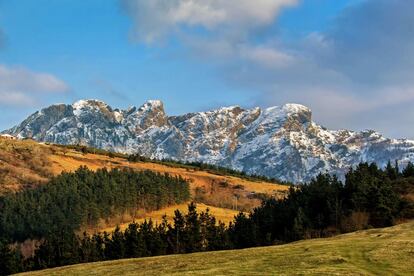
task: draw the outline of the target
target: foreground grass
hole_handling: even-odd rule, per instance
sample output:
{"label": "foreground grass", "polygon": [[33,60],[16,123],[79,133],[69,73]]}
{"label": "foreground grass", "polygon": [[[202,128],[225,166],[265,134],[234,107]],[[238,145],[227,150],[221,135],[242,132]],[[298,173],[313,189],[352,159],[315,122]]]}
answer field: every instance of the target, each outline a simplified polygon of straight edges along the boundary
{"label": "foreground grass", "polygon": [[162,275],[305,275],[393,275],[414,275],[414,221],[389,228],[368,230],[339,236],[333,238],[302,241],[286,245],[238,250],[176,255],[137,259],[130,259],[77,265],[29,273],[28,275]]}

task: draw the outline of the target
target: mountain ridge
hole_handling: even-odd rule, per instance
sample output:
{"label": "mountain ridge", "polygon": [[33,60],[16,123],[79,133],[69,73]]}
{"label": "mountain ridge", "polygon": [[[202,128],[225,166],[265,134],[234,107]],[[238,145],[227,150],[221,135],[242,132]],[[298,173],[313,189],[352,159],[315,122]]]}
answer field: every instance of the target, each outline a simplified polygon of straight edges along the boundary
{"label": "mountain ridge", "polygon": [[313,121],[311,109],[303,105],[289,103],[281,106],[245,109],[238,106],[223,107],[210,111],[189,113],[177,116],[168,116],[164,109],[164,104],[158,100],[151,100],[138,107],[134,106],[124,110],[113,108],[104,102],[97,100],[81,100],[70,105],[62,104],[52,105],[34,113],[21,123],[4,132],[23,138],[32,138],[38,141],[62,144],[82,144],[128,154],[137,153],[150,158],[209,163],[244,171],[251,174],[259,174],[280,179],[285,181],[298,182],[308,181],[317,174],[329,171],[341,176],[351,167],[361,162],[375,162],[382,167],[390,160],[400,160],[402,166],[409,161],[414,161],[414,142],[407,139],[388,139],[372,129],[358,132],[347,130],[329,130]]}

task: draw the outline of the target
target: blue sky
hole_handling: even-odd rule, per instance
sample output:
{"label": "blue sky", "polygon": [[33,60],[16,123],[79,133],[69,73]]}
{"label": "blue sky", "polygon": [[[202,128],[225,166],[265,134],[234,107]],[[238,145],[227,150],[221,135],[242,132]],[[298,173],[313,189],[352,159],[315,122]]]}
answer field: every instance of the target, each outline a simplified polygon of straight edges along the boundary
{"label": "blue sky", "polygon": [[301,103],[312,107],[316,121],[331,128],[376,129],[389,136],[414,138],[414,130],[406,126],[414,123],[414,96],[412,75],[414,60],[413,18],[406,11],[414,7],[411,1],[385,0],[202,0],[90,0],[86,1],[70,0],[49,1],[45,0],[0,1],[0,108],[3,112],[0,118],[0,129],[11,127],[39,108],[58,102],[71,103],[79,99],[90,98],[100,99],[115,107],[125,108],[131,105],[140,105],[148,99],[162,99],[167,112],[172,115],[209,109],[225,105],[240,105],[244,107],[279,105],[288,102]]}

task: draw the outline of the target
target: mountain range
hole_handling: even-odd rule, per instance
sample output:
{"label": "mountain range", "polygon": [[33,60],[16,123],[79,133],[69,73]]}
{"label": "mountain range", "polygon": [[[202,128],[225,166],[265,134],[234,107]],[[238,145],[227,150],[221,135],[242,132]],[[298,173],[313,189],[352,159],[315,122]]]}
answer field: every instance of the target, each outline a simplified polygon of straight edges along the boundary
{"label": "mountain range", "polygon": [[291,104],[263,109],[259,108],[245,109],[238,106],[225,107],[206,112],[189,113],[179,116],[169,116],[165,113],[163,102],[156,100],[148,101],[139,107],[131,107],[125,110],[115,109],[100,100],[80,100],[71,105],[61,104],[53,105],[36,112],[18,125],[2,132],[22,138],[31,138],[38,141],[62,144],[81,144],[113,151],[131,154],[136,153],[154,159],[171,159],[183,161],[194,161],[208,163],[240,170],[250,174],[256,174],[296,183],[308,181],[321,172],[335,173],[341,177],[351,167],[361,162],[374,162],[383,167],[390,160],[399,160],[402,167],[409,161],[414,161],[414,142],[406,139],[389,139],[377,132],[370,130],[358,132],[347,130],[329,130],[313,121],[311,110],[303,105]]}

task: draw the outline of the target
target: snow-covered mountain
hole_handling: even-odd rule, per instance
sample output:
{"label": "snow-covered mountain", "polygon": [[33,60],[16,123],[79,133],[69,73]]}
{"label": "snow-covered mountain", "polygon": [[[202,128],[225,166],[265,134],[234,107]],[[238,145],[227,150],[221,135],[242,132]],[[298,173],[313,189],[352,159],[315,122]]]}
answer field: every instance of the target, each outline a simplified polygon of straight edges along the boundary
{"label": "snow-covered mountain", "polygon": [[389,160],[414,161],[414,141],[389,139],[374,131],[355,132],[346,130],[334,131],[328,130],[312,121],[312,114],[309,108],[296,104],[287,104],[280,107],[244,109],[237,106],[227,107],[207,112],[190,113],[180,116],[169,116],[165,114],[162,101],[149,101],[140,107],[132,107],[126,110],[113,109],[103,102],[95,100],[82,100],[70,105],[53,105],[31,115],[20,124],[3,132],[22,137],[29,137],[39,141],[63,144],[82,144],[123,153],[137,153],[152,158],[161,159],[165,158],[186,161],[199,161],[233,168],[253,174],[260,174],[288,181],[299,182],[307,181],[319,173],[327,171],[342,175],[346,170],[362,161],[376,162],[383,167]]}

